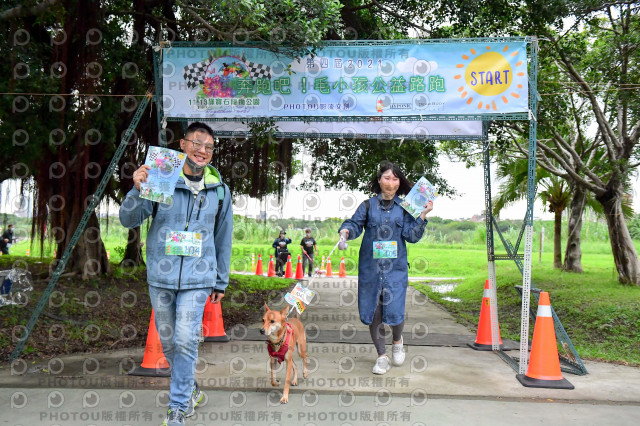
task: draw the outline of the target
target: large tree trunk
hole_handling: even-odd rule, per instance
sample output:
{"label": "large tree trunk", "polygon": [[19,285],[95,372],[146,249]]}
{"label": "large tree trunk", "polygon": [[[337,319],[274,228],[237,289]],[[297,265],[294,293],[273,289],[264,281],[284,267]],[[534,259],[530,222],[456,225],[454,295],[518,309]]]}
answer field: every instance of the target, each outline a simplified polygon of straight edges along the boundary
{"label": "large tree trunk", "polygon": [[129,229],[128,235],[128,240],[124,255],[120,265],[129,267],[133,267],[145,265],[142,254],[141,245],[140,227],[135,227],[137,228]]}
{"label": "large tree trunk", "polygon": [[562,214],[563,210],[555,208],[554,213],[554,263],[553,265],[554,269],[562,269],[561,244]]}
{"label": "large tree trunk", "polygon": [[583,271],[581,264],[581,248],[580,243],[583,215],[586,203],[587,194],[583,187],[574,186],[573,191],[573,195],[569,211],[568,226],[568,233],[564,264],[564,270],[572,272],[582,273]]}
{"label": "large tree trunk", "polygon": [[620,283],[629,284],[640,285],[640,263],[637,252],[634,245],[628,230],[621,206],[622,190],[618,191],[610,191],[595,198],[603,205],[608,228],[609,234],[614,260],[618,273],[618,279]]}
{"label": "large tree trunk", "polygon": [[[78,273],[84,280],[111,273],[111,268],[107,256],[106,250],[101,238],[99,224],[96,214],[92,213],[86,226],[74,248],[65,269],[67,271],[72,271]],[[73,215],[70,219],[65,233],[64,238],[58,239],[58,259],[69,244],[82,216]]]}

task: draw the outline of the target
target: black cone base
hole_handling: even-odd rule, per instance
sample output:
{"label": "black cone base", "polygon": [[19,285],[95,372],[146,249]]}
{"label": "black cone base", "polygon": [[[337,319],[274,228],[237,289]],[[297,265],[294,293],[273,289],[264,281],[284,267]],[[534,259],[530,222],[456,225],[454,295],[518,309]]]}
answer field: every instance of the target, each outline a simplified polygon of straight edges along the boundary
{"label": "black cone base", "polygon": [[523,386],[528,387],[540,388],[559,389],[566,389],[571,390],[575,388],[570,382],[563,378],[562,380],[548,380],[534,379],[522,374],[517,374],[516,377],[520,382]]}
{"label": "black cone base", "polygon": [[225,334],[221,336],[210,336],[204,337],[204,342],[228,342],[231,340],[229,336]]}
{"label": "black cone base", "polygon": [[130,375],[135,376],[154,377],[171,377],[171,372],[170,368],[146,368],[141,366],[136,368],[132,371],[127,374]]}

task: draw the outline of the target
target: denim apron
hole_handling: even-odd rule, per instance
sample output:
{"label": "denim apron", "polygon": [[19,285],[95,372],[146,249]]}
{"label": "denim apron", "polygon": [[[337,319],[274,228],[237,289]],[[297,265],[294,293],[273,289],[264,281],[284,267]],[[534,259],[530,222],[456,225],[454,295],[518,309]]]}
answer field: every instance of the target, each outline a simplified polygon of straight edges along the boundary
{"label": "denim apron", "polygon": [[[414,243],[419,241],[423,235],[426,222],[420,218],[415,219],[400,206],[401,199],[397,195],[387,209],[381,203],[381,194],[370,199],[368,212],[364,202],[360,205],[351,219],[347,219],[339,229],[349,229],[349,240],[358,238],[364,229],[364,235],[359,253],[358,278],[358,306],[361,321],[367,325],[371,324],[378,303],[382,298],[382,322],[389,325],[396,325],[404,321],[406,292],[408,283],[408,271],[406,242]],[[374,259],[373,248],[374,242],[386,242],[395,240],[397,248],[397,257]]]}

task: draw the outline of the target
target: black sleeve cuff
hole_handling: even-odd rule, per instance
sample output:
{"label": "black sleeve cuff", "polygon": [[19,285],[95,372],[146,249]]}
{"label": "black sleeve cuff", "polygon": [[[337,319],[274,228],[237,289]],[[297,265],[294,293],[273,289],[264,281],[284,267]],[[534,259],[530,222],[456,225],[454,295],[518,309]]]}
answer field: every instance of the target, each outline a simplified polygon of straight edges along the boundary
{"label": "black sleeve cuff", "polygon": [[214,288],[213,291],[215,293],[225,294],[225,290],[223,289],[218,289]]}

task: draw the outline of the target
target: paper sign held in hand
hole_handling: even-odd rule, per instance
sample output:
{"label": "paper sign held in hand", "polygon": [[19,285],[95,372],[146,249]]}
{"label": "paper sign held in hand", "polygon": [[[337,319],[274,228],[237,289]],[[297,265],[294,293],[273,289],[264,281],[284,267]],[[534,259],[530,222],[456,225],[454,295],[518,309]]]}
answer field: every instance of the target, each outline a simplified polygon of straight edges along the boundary
{"label": "paper sign held in hand", "polygon": [[416,219],[424,209],[424,206],[427,202],[435,200],[438,196],[438,191],[423,175],[405,197],[400,205]]}
{"label": "paper sign held in hand", "polygon": [[150,166],[147,182],[140,182],[140,197],[165,204],[171,203],[176,184],[182,170],[186,157],[184,153],[161,147],[152,146],[150,147],[144,164]]}

